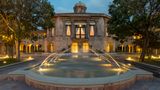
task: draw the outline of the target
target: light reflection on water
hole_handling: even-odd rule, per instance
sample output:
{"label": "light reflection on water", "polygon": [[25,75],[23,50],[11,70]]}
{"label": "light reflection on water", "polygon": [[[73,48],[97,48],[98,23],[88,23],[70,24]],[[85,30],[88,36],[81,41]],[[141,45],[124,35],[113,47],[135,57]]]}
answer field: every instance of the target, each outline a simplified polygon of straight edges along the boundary
{"label": "light reflection on water", "polygon": [[83,78],[100,77],[104,77],[116,75],[119,75],[127,71],[122,69],[116,68],[110,64],[105,62],[101,62],[103,61],[98,58],[99,57],[93,56],[83,56],[79,55],[75,56],[74,55],[70,56],[66,55],[68,56],[61,56],[63,57],[59,58],[58,63],[57,61],[54,65],[52,62],[49,66],[45,66],[41,67],[44,69],[40,70],[38,69],[40,68],[37,68],[33,69],[33,71],[42,75],[45,75],[55,77],[60,77],[77,78]]}

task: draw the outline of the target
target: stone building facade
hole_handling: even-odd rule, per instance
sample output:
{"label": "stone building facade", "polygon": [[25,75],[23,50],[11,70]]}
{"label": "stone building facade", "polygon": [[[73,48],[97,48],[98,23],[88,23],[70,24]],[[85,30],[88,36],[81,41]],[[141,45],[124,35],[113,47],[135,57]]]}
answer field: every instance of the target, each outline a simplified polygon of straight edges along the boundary
{"label": "stone building facade", "polygon": [[[106,40],[107,24],[108,19],[109,21],[109,16],[106,15],[102,13],[88,13],[86,12],[87,8],[83,3],[79,2],[80,3],[75,4],[73,13],[56,13],[54,17],[55,27],[49,30],[47,30],[47,43],[50,44],[54,45],[54,50],[57,51],[71,47],[71,49],[78,50],[83,49],[81,50],[86,51],[87,48],[92,47],[99,50],[104,50],[105,46],[105,44],[107,44]],[[50,35],[51,34],[53,35]]]}
{"label": "stone building facade", "polygon": [[[21,48],[20,48],[22,52],[31,53],[36,51],[51,52],[55,52],[60,51],[65,49],[70,48],[72,52],[76,52],[80,51],[87,52],[89,48],[94,48],[92,49],[100,50],[108,52],[122,51],[123,53],[124,51],[131,52],[135,52],[135,46],[130,42],[133,40],[129,40],[129,42],[124,42],[126,43],[122,44],[116,41],[111,37],[113,36],[108,35],[107,30],[108,25],[107,23],[110,18],[110,17],[103,13],[90,13],[86,12],[87,8],[85,4],[81,2],[79,2],[74,5],[73,10],[75,12],[71,13],[55,13],[55,16],[53,17],[54,23],[55,24],[54,27],[46,30],[40,31],[35,32],[37,35],[43,37],[44,35],[47,37],[43,38],[37,40],[39,41],[32,42],[29,40],[23,40],[21,44]],[[140,48],[137,49],[138,50],[139,49],[140,52]]]}
{"label": "stone building facade", "polygon": [[[77,2],[73,7],[73,11],[75,12],[69,13],[55,13],[55,16],[53,17],[54,27],[46,30],[41,30],[33,32],[33,34],[38,36],[38,40],[37,41],[33,41],[26,39],[22,40],[20,47],[20,51],[24,53],[44,52],[55,52],[70,48],[72,52],[76,52],[81,51],[86,52],[90,49],[88,48],[92,48],[95,50],[100,50],[108,52],[130,52],[128,53],[137,52],[141,52],[141,48],[132,44],[132,42],[134,38],[130,37],[127,42],[121,43],[117,41],[112,38],[114,36],[109,35],[107,30],[108,26],[108,23],[107,23],[110,18],[110,17],[103,13],[90,13],[86,12],[87,8],[85,4],[81,2]],[[5,49],[3,44],[4,43],[0,42],[0,50],[4,52],[0,52],[0,54],[4,54]],[[157,53],[160,53],[159,51],[158,49]]]}

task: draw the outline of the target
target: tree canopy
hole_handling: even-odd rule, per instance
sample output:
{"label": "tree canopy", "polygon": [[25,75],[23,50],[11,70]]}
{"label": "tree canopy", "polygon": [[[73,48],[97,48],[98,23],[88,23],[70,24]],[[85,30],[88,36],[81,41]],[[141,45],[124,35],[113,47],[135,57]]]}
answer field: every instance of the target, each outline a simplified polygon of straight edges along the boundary
{"label": "tree canopy", "polygon": [[143,61],[148,48],[149,48],[150,44],[152,40],[150,40],[154,38],[158,39],[159,38],[159,34],[157,37],[157,33],[160,33],[160,32],[155,31],[158,29],[156,28],[160,28],[160,0],[113,0],[113,2],[110,6],[109,11],[110,16],[111,14],[111,18],[109,22],[109,33],[114,34],[120,39],[124,39],[132,36],[136,34],[140,34],[141,36],[140,40],[141,40],[142,51],[141,56],[141,60]]}
{"label": "tree canopy", "polygon": [[[1,32],[3,32],[6,28],[11,32],[13,37],[16,38],[13,40],[17,41],[18,45],[18,54],[19,52],[19,45],[22,39],[25,39],[26,37],[30,37],[30,32],[36,30],[41,27],[43,29],[47,28],[45,27],[49,27],[53,26],[52,19],[54,14],[54,10],[52,5],[46,0],[0,0],[0,17],[1,25],[6,26],[2,28],[1,26],[0,31]],[[7,34],[8,33],[3,33],[3,35],[0,35],[1,36],[3,36]],[[19,53],[17,57],[20,58],[20,54]]]}

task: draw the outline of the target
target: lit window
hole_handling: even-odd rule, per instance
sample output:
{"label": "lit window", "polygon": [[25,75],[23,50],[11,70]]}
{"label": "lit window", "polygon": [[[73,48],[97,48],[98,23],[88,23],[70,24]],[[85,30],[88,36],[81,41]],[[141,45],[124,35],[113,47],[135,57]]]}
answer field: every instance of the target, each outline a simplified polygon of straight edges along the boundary
{"label": "lit window", "polygon": [[70,25],[67,25],[66,28],[66,34],[67,36],[71,36],[71,29]]}
{"label": "lit window", "polygon": [[84,35],[85,33],[84,28],[81,28],[81,34]]}
{"label": "lit window", "polygon": [[54,31],[55,31],[53,27],[51,31],[51,36],[54,36]]}
{"label": "lit window", "polygon": [[90,36],[94,36],[95,35],[94,26],[90,26]]}
{"label": "lit window", "polygon": [[76,34],[78,34],[79,36],[80,32],[80,28],[78,28]]}

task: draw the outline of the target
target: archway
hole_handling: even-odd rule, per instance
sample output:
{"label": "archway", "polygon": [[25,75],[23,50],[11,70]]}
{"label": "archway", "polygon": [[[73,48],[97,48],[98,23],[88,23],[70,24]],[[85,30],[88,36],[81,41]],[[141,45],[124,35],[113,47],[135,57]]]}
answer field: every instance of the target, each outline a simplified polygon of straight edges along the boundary
{"label": "archway", "polygon": [[113,50],[113,44],[107,44],[105,49],[107,53],[108,52],[112,52]]}
{"label": "archway", "polygon": [[31,45],[31,52],[30,53],[34,52],[34,47],[35,46]]}
{"label": "archway", "polygon": [[48,44],[47,48],[48,52],[54,52],[54,45],[55,44],[51,43],[49,44]]}
{"label": "archway", "polygon": [[26,52],[26,45],[23,45],[23,51],[21,52]]}

